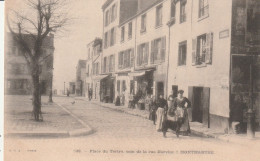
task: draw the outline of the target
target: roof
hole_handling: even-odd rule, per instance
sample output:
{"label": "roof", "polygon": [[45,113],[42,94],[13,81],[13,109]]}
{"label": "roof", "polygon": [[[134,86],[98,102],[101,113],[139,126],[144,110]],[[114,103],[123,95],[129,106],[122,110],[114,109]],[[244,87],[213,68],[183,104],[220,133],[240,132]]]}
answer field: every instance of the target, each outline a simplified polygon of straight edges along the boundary
{"label": "roof", "polygon": [[[55,35],[51,34],[45,38],[43,42],[42,47],[46,48],[50,48],[54,49],[54,36]],[[31,49],[35,47],[34,46],[35,40],[33,36],[29,34],[22,34],[23,39],[25,40]],[[8,43],[16,43],[13,41],[13,37],[12,37],[13,35],[11,33],[7,33],[6,36],[6,37],[8,41]]]}
{"label": "roof", "polygon": [[161,2],[165,0],[138,0],[138,9],[136,14],[131,17],[130,17],[124,21],[121,21],[123,22],[119,24],[119,27],[130,21],[135,18],[141,14],[142,14],[148,10],[149,9]]}
{"label": "roof", "polygon": [[103,11],[104,10],[114,1],[112,0],[106,0],[106,1],[102,6]]}
{"label": "roof", "polygon": [[86,60],[81,60],[81,58],[78,62],[77,68],[86,68]]}

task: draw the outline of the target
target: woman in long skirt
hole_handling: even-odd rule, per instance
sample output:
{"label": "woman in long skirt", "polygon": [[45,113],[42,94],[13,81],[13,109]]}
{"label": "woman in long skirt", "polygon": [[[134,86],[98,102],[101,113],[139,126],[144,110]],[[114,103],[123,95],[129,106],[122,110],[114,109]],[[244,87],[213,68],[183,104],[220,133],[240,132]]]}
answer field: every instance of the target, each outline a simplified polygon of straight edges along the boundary
{"label": "woman in long skirt", "polygon": [[158,108],[156,112],[157,119],[156,122],[156,130],[158,131],[162,131],[162,125],[165,118],[165,116],[167,109],[167,102],[163,97],[163,95],[160,95],[158,100],[157,105]]}
{"label": "woman in long skirt", "polygon": [[191,106],[191,104],[189,100],[185,97],[183,97],[184,90],[183,92],[183,90],[179,90],[178,93],[178,97],[175,98],[174,103],[175,107],[177,107],[176,110],[176,115],[180,118],[182,119],[182,124],[180,129],[180,133],[184,133],[182,134],[186,135],[189,133],[190,133],[190,129],[188,115],[187,108],[190,108]]}

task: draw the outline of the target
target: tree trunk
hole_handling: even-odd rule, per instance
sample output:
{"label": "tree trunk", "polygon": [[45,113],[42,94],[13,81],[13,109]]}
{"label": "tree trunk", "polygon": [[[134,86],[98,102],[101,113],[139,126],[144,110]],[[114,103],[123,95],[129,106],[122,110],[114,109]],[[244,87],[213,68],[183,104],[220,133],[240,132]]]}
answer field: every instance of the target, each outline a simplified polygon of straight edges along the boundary
{"label": "tree trunk", "polygon": [[32,76],[33,84],[33,113],[35,121],[40,121],[41,111],[41,99],[40,88],[40,84],[39,75],[40,77],[39,70],[39,65],[37,64],[35,64],[33,70]]}

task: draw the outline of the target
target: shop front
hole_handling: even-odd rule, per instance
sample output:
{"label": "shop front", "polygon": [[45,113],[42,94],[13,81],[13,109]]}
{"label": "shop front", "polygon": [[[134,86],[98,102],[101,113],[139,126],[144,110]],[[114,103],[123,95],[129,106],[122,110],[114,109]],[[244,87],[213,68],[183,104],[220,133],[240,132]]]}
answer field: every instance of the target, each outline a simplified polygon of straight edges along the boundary
{"label": "shop front", "polygon": [[102,80],[101,78],[100,85],[100,98],[101,102],[109,103],[113,103],[115,98],[115,77],[111,75],[109,75],[105,76]]}

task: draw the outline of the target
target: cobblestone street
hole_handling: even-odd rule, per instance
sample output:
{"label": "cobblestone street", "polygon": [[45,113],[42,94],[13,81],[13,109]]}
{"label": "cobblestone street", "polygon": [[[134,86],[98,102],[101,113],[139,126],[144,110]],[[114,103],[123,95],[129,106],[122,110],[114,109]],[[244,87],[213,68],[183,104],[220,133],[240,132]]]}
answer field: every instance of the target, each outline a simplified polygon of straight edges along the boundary
{"label": "cobblestone street", "polygon": [[[131,160],[132,156],[136,161],[138,155],[142,156],[142,160],[149,160],[149,158],[154,157],[160,159],[168,159],[177,158],[179,159],[192,156],[184,154],[196,153],[203,151],[210,154],[194,154],[191,160],[209,160],[210,158],[214,158],[218,160],[226,160],[235,159],[239,161],[256,160],[255,155],[260,144],[248,144],[248,146],[235,145],[230,143],[223,142],[212,138],[203,138],[195,136],[181,136],[178,139],[170,130],[167,134],[167,138],[163,138],[161,133],[155,131],[155,127],[151,121],[143,118],[123,113],[96,105],[86,101],[67,97],[55,97],[54,100],[57,104],[65,108],[75,115],[81,120],[92,127],[95,133],[86,136],[54,139],[55,138],[24,138],[12,139],[6,138],[5,143],[6,155],[14,161],[19,160],[23,160],[29,157],[37,156],[37,154],[44,153],[48,154],[48,158],[55,160],[71,160],[68,158],[73,158],[78,157],[79,160],[83,160],[87,158],[90,160],[100,160],[104,160],[104,157],[109,160],[109,156],[118,157],[122,160],[121,156],[129,158],[124,160]],[[56,156],[57,153],[62,153],[63,155]],[[44,158],[40,158],[37,160],[47,160]],[[118,155],[118,153],[122,153],[125,155]],[[250,148],[252,151],[245,151]],[[139,155],[142,153],[147,155]]]}

